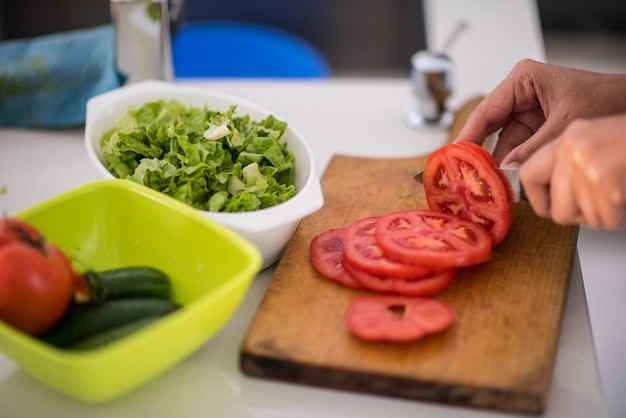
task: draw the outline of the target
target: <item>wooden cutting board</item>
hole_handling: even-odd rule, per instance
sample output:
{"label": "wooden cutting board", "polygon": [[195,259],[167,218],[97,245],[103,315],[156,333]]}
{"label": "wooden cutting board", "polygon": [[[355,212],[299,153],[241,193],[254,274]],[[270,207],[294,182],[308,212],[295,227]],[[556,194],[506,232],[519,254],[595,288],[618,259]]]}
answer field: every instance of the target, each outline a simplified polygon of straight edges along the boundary
{"label": "wooden cutting board", "polygon": [[526,202],[516,203],[513,224],[504,242],[495,249],[489,263],[459,270],[450,287],[436,297],[452,306],[456,313],[455,324],[444,332],[409,343],[365,342],[351,336],[344,322],[344,315],[350,300],[365,292],[346,288],[319,275],[310,262],[309,243],[316,234],[328,228],[343,227],[361,217],[381,215],[396,210],[426,207],[423,187],[412,179],[412,175],[423,168],[426,157],[375,159],[335,155],[321,178],[326,203],[321,210],[302,220],[277,267],[263,299],[241,346],[240,367],[247,375],[338,389],[521,413],[536,414],[543,412],[552,377],[563,309],[575,252],[578,228],[557,226],[548,220],[537,217]]}

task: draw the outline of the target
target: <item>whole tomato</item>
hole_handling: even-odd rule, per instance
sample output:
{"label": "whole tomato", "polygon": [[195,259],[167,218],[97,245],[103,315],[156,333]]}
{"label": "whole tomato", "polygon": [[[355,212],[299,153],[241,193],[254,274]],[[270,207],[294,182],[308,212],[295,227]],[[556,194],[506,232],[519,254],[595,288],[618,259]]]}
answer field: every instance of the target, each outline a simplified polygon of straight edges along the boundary
{"label": "whole tomato", "polygon": [[62,317],[71,303],[73,295],[73,270],[69,258],[57,247],[51,243],[43,240],[39,234],[34,240],[27,234],[18,239],[6,240],[0,247],[0,319],[22,331],[34,335],[42,332],[48,329]]}

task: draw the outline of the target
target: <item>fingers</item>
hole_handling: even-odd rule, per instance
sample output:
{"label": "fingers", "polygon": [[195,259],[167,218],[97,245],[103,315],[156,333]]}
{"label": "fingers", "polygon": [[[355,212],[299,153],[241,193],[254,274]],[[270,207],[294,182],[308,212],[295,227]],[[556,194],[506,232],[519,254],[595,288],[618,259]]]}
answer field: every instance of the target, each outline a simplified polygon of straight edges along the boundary
{"label": "fingers", "polygon": [[[550,182],[550,200],[551,204],[549,213],[551,218],[557,223],[566,225],[571,224],[582,223],[585,218],[585,214],[590,215],[593,213],[593,203],[592,198],[589,194],[587,186],[580,183],[585,180],[577,179],[578,183],[575,183],[575,173],[578,169],[572,163],[572,150],[569,142],[562,137],[549,144],[548,150],[555,154],[554,159]],[[543,149],[540,153],[544,153]],[[586,213],[582,213],[583,209]]]}
{"label": "fingers", "polygon": [[521,113],[537,107],[537,97],[530,74],[533,68],[539,64],[529,60],[523,60],[515,66],[506,78],[494,89],[482,101],[471,114],[467,122],[454,142],[469,141],[481,144],[485,138],[499,130],[508,123],[516,112]]}
{"label": "fingers", "polygon": [[[506,165],[514,162],[522,164],[540,148],[552,140],[560,134],[563,128],[561,118],[555,117],[542,124],[536,122],[534,126],[525,124],[519,127],[517,132],[512,133],[509,137],[501,137],[504,144],[499,150],[496,146],[495,152],[499,152],[501,164]],[[532,131],[536,125],[536,131]]]}
{"label": "fingers", "polygon": [[482,144],[486,138],[499,130],[506,122],[510,114],[510,99],[501,96],[506,88],[502,86],[495,90],[480,103],[472,112],[454,142],[467,141]]}
{"label": "fingers", "polygon": [[[528,139],[534,134],[534,130],[528,126],[516,120],[512,120],[504,126],[498,136],[498,140],[492,154],[496,160],[505,164],[503,160],[513,150]],[[526,159],[516,159],[507,162],[521,162]]]}
{"label": "fingers", "polygon": [[578,202],[585,188],[575,191],[571,180],[572,168],[568,158],[563,151],[563,139],[557,139],[543,146],[540,152],[534,154],[520,167],[520,179],[524,186],[529,201],[534,211],[540,216],[551,219],[556,223],[565,225],[582,223],[584,220]]}
{"label": "fingers", "polygon": [[583,223],[593,228],[619,229],[626,225],[626,116],[619,116],[589,121],[577,121],[564,132],[563,150],[565,154],[569,156],[572,174],[570,177],[576,200],[583,219]]}
{"label": "fingers", "polygon": [[557,138],[544,146],[521,166],[519,175],[534,211],[541,216],[550,217],[558,224],[583,224],[593,228],[617,229],[626,227],[626,116],[586,121],[575,121]]}
{"label": "fingers", "polygon": [[522,165],[519,172],[520,180],[523,185],[530,204],[535,212],[540,216],[549,218],[551,214],[551,183],[553,170],[558,153],[558,144],[555,142],[545,146],[540,153],[535,154]]}
{"label": "fingers", "polygon": [[[589,225],[596,228],[619,229],[626,227],[626,178],[625,180],[626,173],[622,173],[622,177],[614,174],[609,176],[601,176],[605,178],[603,188],[604,192],[596,198],[599,221],[597,225]],[[616,166],[616,160],[620,158],[617,153],[613,152],[612,158],[608,158],[602,163],[604,168]],[[591,185],[592,190],[599,189],[595,185]],[[622,168],[626,161],[620,161]]]}
{"label": "fingers", "polygon": [[469,141],[481,144],[489,136],[500,130],[498,142],[494,151],[494,157],[499,161],[512,150],[531,137],[545,121],[538,89],[533,73],[539,73],[543,70],[540,64],[529,60],[523,60],[515,66],[511,72],[476,108],[471,114],[467,122],[454,142]]}

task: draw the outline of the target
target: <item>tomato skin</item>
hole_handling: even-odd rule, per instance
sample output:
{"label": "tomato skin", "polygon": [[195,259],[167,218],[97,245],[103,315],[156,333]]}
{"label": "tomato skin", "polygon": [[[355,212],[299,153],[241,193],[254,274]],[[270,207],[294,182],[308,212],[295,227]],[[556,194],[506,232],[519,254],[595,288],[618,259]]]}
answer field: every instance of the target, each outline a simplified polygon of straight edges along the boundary
{"label": "tomato skin", "polygon": [[354,336],[367,341],[381,341],[404,342],[416,340],[428,334],[440,332],[450,326],[454,320],[454,311],[446,304],[438,300],[427,298],[383,295],[365,295],[353,299],[349,305],[345,318],[347,327]]}
{"label": "tomato skin", "polygon": [[0,320],[5,322],[26,333],[35,335],[46,330],[56,323],[63,315],[72,301],[73,294],[72,271],[71,262],[63,252],[51,243],[45,242],[40,247],[17,241],[5,243],[0,249]]}
{"label": "tomato skin", "polygon": [[35,242],[39,241],[43,241],[43,237],[39,231],[32,225],[18,218],[13,218],[5,217],[0,219],[0,247],[8,243],[16,241],[31,241]]}
{"label": "tomato skin", "polygon": [[493,246],[500,244],[505,237],[512,223],[513,215],[513,197],[511,187],[494,168],[498,165],[491,155],[479,145],[469,142],[460,142],[447,145],[433,152],[426,162],[423,173],[423,183],[428,205],[431,210],[457,215],[481,225],[491,234]]}
{"label": "tomato skin", "polygon": [[343,257],[343,244],[344,228],[336,228],[323,231],[315,236],[310,244],[310,252],[312,264],[320,274],[328,279],[336,281],[348,287],[355,289],[361,289],[364,287],[344,268]]}
{"label": "tomato skin", "polygon": [[477,224],[454,215],[428,210],[405,210],[388,213],[380,218],[376,232],[376,237],[383,250],[392,257],[408,263],[418,263],[422,265],[427,265],[436,270],[464,267],[485,262],[490,258],[492,245],[491,237],[487,231]]}
{"label": "tomato skin", "polygon": [[407,296],[432,296],[441,292],[447,288],[451,282],[456,272],[456,269],[448,269],[429,273],[423,276],[415,277],[389,277],[373,275],[354,266],[349,261],[344,260],[344,268],[365,288],[372,291],[384,293],[392,293]]}

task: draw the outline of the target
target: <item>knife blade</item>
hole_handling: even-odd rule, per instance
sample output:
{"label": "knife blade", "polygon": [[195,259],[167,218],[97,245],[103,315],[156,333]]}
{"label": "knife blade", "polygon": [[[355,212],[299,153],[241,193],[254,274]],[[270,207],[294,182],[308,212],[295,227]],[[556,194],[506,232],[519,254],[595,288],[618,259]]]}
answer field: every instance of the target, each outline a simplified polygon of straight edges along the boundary
{"label": "knife blade", "polygon": [[[519,202],[521,199],[528,200],[525,192],[523,187],[520,182],[519,177],[519,164],[511,164],[503,167],[496,167],[495,170],[500,174],[501,178],[506,179],[510,184],[513,194],[515,202]],[[423,185],[423,170],[414,176],[413,179]]]}

